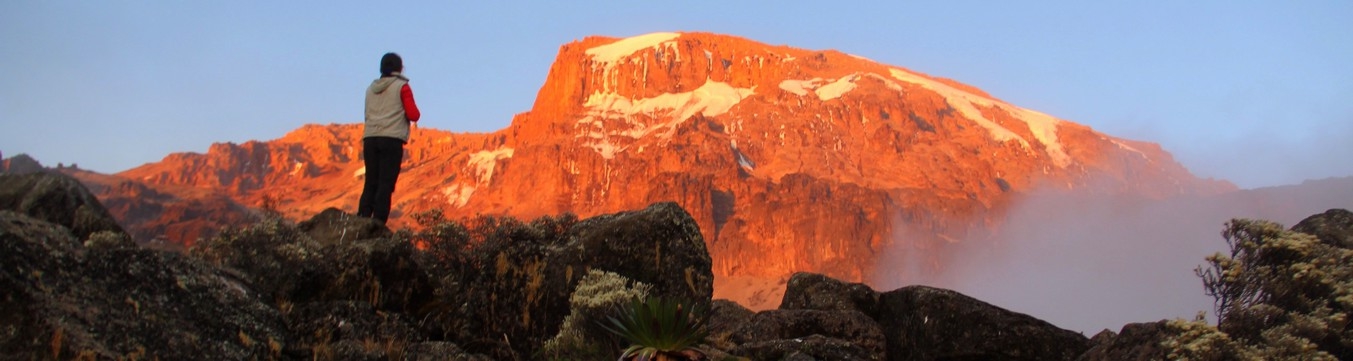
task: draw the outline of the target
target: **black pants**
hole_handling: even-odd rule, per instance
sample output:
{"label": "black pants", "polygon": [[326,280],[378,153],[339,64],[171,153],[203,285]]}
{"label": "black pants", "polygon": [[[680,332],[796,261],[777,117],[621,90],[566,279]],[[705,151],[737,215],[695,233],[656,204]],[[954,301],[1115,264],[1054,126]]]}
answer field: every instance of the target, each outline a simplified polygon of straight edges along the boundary
{"label": "black pants", "polygon": [[403,154],[404,141],[395,138],[383,137],[363,138],[363,154],[365,161],[365,183],[356,215],[375,219],[383,223],[387,221],[390,213],[392,195],[399,175]]}

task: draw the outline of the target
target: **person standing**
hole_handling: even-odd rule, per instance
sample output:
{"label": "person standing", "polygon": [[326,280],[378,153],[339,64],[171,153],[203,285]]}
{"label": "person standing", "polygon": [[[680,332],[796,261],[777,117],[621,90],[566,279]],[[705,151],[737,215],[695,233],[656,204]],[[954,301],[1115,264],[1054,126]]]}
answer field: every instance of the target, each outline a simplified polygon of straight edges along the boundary
{"label": "person standing", "polygon": [[406,77],[402,74],[403,66],[401,57],[394,52],[385,54],[381,59],[380,68],[381,76],[372,82],[365,93],[365,117],[363,139],[363,154],[365,165],[365,183],[359,203],[357,215],[377,220],[383,224],[389,219],[393,191],[398,178],[403,156],[403,149],[409,137],[411,123],[417,122],[421,117]]}

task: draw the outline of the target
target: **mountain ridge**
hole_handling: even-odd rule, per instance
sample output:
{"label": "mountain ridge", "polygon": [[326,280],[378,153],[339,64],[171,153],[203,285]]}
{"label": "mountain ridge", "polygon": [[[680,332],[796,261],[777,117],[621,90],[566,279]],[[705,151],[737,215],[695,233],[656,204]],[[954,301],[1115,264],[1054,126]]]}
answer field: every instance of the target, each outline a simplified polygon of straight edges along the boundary
{"label": "mountain ridge", "polygon": [[[1155,199],[1229,192],[1235,185],[1195,177],[1157,144],[1110,137],[1089,127],[1009,104],[974,87],[835,51],[818,51],[768,45],[737,37],[706,33],[656,33],[627,38],[590,37],[562,46],[531,110],[516,115],[507,127],[491,133],[455,133],[423,127],[414,129],[395,197],[394,225],[407,225],[411,214],[436,209],[456,218],[488,213],[529,218],[572,211],[582,217],[644,207],[657,201],[674,201],[690,211],[710,245],[716,277],[778,278],[800,271],[820,273],[850,281],[862,281],[873,272],[875,259],[887,249],[901,246],[916,250],[925,270],[944,268],[931,254],[948,244],[983,238],[973,224],[997,228],[1014,195],[1045,187]],[[176,153],[116,176],[152,187],[177,187],[215,192],[245,206],[272,208],[295,220],[329,207],[352,210],[361,189],[360,125],[356,124],[306,125],[273,141],[215,144],[205,153]]]}

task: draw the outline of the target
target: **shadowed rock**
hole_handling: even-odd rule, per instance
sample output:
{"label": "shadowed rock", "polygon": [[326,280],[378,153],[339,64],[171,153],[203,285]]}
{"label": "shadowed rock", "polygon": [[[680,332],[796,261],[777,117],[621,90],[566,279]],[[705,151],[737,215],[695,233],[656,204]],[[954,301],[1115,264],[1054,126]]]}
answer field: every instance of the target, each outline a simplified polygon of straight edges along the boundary
{"label": "shadowed rock", "polygon": [[818,274],[801,272],[793,275],[788,282],[784,296],[779,308],[784,310],[797,309],[833,311],[858,311],[871,316],[876,316],[879,293],[868,286],[861,283],[848,283]]}
{"label": "shadowed rock", "polygon": [[1062,329],[1027,315],[1006,310],[953,291],[922,286],[910,286],[884,293],[880,296],[878,321],[882,326],[887,339],[889,360],[1073,360],[1088,348],[1088,339],[1078,333]]}
{"label": "shadowed rock", "polygon": [[857,311],[781,310],[772,310],[758,313],[752,317],[732,335],[732,341],[740,345],[731,350],[731,354],[761,359],[776,359],[798,352],[824,360],[854,359],[861,360],[884,360],[886,347],[883,334],[879,325],[869,316]]}
{"label": "shadowed rock", "polygon": [[707,327],[708,332],[707,341],[710,345],[722,350],[730,350],[738,345],[732,339],[733,335],[756,314],[752,311],[732,301],[719,299],[712,302]]}
{"label": "shadowed rock", "polygon": [[76,179],[59,173],[47,172],[39,172],[19,175],[0,175],[0,209],[10,210],[60,225],[69,228],[76,238],[82,240],[99,231],[109,231],[117,233],[125,233],[108,211],[101,204],[98,199]]}
{"label": "shadowed rock", "polygon": [[324,245],[329,245],[390,236],[391,232],[386,226],[373,219],[356,216],[331,207],[326,209],[308,220],[302,222],[297,225],[299,230]]}
{"label": "shadowed rock", "polygon": [[1324,243],[1343,248],[1353,248],[1353,213],[1345,209],[1330,209],[1324,213],[1313,215],[1304,219],[1292,227],[1292,231],[1310,234],[1315,236]]}
{"label": "shadowed rock", "polygon": [[229,360],[260,358],[278,354],[287,337],[278,312],[262,304],[247,284],[204,263],[181,254],[140,249],[83,249],[64,227],[11,212],[0,212],[0,288],[5,293],[0,299],[0,325],[0,353],[9,359],[71,359],[82,357],[105,359],[115,358]]}
{"label": "shadowed rock", "polygon": [[[1125,325],[1118,334],[1106,330],[1095,336],[1091,341],[1092,347],[1079,357],[1077,361],[1140,361],[1163,360],[1182,357],[1171,355],[1170,348],[1165,346],[1184,331],[1170,326],[1171,321],[1159,321],[1147,323],[1136,323]],[[1242,356],[1237,344],[1226,340],[1214,339],[1201,341],[1198,349],[1191,350],[1195,359],[1218,361],[1235,361],[1251,359],[1252,356]],[[1188,348],[1193,347],[1188,345],[1177,345],[1178,348]]]}

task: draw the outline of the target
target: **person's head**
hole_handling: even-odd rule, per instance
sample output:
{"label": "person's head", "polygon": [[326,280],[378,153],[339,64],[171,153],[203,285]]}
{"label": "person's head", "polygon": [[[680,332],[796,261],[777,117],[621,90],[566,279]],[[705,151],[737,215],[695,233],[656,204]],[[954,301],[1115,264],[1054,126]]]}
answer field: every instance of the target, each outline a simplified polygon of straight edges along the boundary
{"label": "person's head", "polygon": [[403,71],[402,59],[398,54],[391,52],[382,55],[380,66],[380,71],[382,76],[389,76],[393,73]]}

